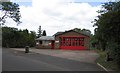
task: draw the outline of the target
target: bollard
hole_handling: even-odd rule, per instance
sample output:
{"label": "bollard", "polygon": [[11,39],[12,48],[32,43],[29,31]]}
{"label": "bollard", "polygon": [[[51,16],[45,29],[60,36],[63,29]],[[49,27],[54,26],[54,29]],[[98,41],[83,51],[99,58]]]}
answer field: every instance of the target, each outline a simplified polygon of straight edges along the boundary
{"label": "bollard", "polygon": [[25,53],[29,53],[29,46],[26,46],[25,49]]}

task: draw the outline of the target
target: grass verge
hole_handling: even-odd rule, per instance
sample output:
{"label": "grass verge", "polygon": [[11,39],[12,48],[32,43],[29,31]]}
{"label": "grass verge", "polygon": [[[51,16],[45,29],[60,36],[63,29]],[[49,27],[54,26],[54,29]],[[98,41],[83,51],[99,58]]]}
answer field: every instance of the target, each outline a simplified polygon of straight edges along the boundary
{"label": "grass verge", "polygon": [[105,51],[95,50],[99,55],[99,56],[96,60],[95,62],[100,64],[104,67],[109,71],[110,70],[116,71],[120,70],[119,68],[118,70],[117,64],[114,63],[114,61],[108,61],[107,63],[106,58],[106,52]]}

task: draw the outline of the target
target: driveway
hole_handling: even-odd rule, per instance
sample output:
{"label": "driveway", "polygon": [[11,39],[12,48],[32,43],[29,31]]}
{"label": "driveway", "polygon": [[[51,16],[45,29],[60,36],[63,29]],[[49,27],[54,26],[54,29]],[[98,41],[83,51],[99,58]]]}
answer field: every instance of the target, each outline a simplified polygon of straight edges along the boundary
{"label": "driveway", "polygon": [[[95,63],[96,58],[99,56],[95,51],[89,50],[57,50],[53,49],[55,50],[51,49],[40,49],[30,48],[30,52],[39,53],[44,55],[48,55],[57,57],[64,58],[72,60],[74,60],[82,62],[91,63]],[[23,48],[10,48],[16,50],[22,51],[26,50]]]}

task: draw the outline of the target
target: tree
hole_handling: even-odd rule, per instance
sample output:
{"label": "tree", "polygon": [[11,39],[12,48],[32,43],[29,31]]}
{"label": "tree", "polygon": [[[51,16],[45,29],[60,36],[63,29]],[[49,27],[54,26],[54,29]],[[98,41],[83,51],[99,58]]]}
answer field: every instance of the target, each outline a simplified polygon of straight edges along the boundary
{"label": "tree", "polygon": [[83,33],[87,35],[91,35],[91,31],[89,29],[85,29],[75,28],[72,30],[76,30],[75,31]]}
{"label": "tree", "polygon": [[120,67],[120,27],[119,29],[120,25],[120,16],[119,18],[120,14],[120,1],[118,2],[110,2],[103,4],[103,10],[100,10],[97,12],[101,14],[97,17],[99,18],[94,20],[95,21],[94,26],[98,26],[97,27],[95,30],[95,37],[97,41],[98,45],[100,45],[103,50],[109,50],[112,54],[114,58],[114,60]]}
{"label": "tree", "polygon": [[77,31],[81,31],[81,29],[79,28],[74,28],[73,30]]}
{"label": "tree", "polygon": [[39,26],[37,37],[38,38],[42,36],[42,33],[41,26]]}
{"label": "tree", "polygon": [[17,28],[6,27],[2,27],[2,46],[5,47],[19,47],[19,48],[27,46],[27,45],[31,47],[35,46],[35,37],[36,33],[33,31],[32,30],[29,34],[29,31],[26,29],[22,30],[18,30]]}
{"label": "tree", "polygon": [[46,36],[46,31],[44,29],[42,36]]}
{"label": "tree", "polygon": [[36,33],[34,31],[30,31],[29,38],[29,42],[28,42],[30,46],[35,46],[35,39]]}
{"label": "tree", "polygon": [[15,3],[11,2],[4,2],[0,1],[0,7],[1,5],[0,10],[2,13],[2,15],[0,17],[0,26],[5,24],[7,18],[11,18],[18,24],[22,23],[21,22],[20,19],[21,17],[19,9],[19,5]]}

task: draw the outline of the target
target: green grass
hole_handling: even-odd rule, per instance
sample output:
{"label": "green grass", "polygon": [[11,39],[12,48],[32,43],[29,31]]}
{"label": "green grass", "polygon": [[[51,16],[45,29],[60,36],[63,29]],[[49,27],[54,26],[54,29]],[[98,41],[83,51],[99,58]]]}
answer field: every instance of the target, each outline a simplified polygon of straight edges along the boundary
{"label": "green grass", "polygon": [[94,50],[100,55],[96,60],[96,63],[98,63],[105,67],[107,70],[113,70],[117,71],[120,70],[119,68],[118,70],[117,64],[114,63],[114,61],[108,61],[107,63],[106,58],[106,52],[98,50]]}

